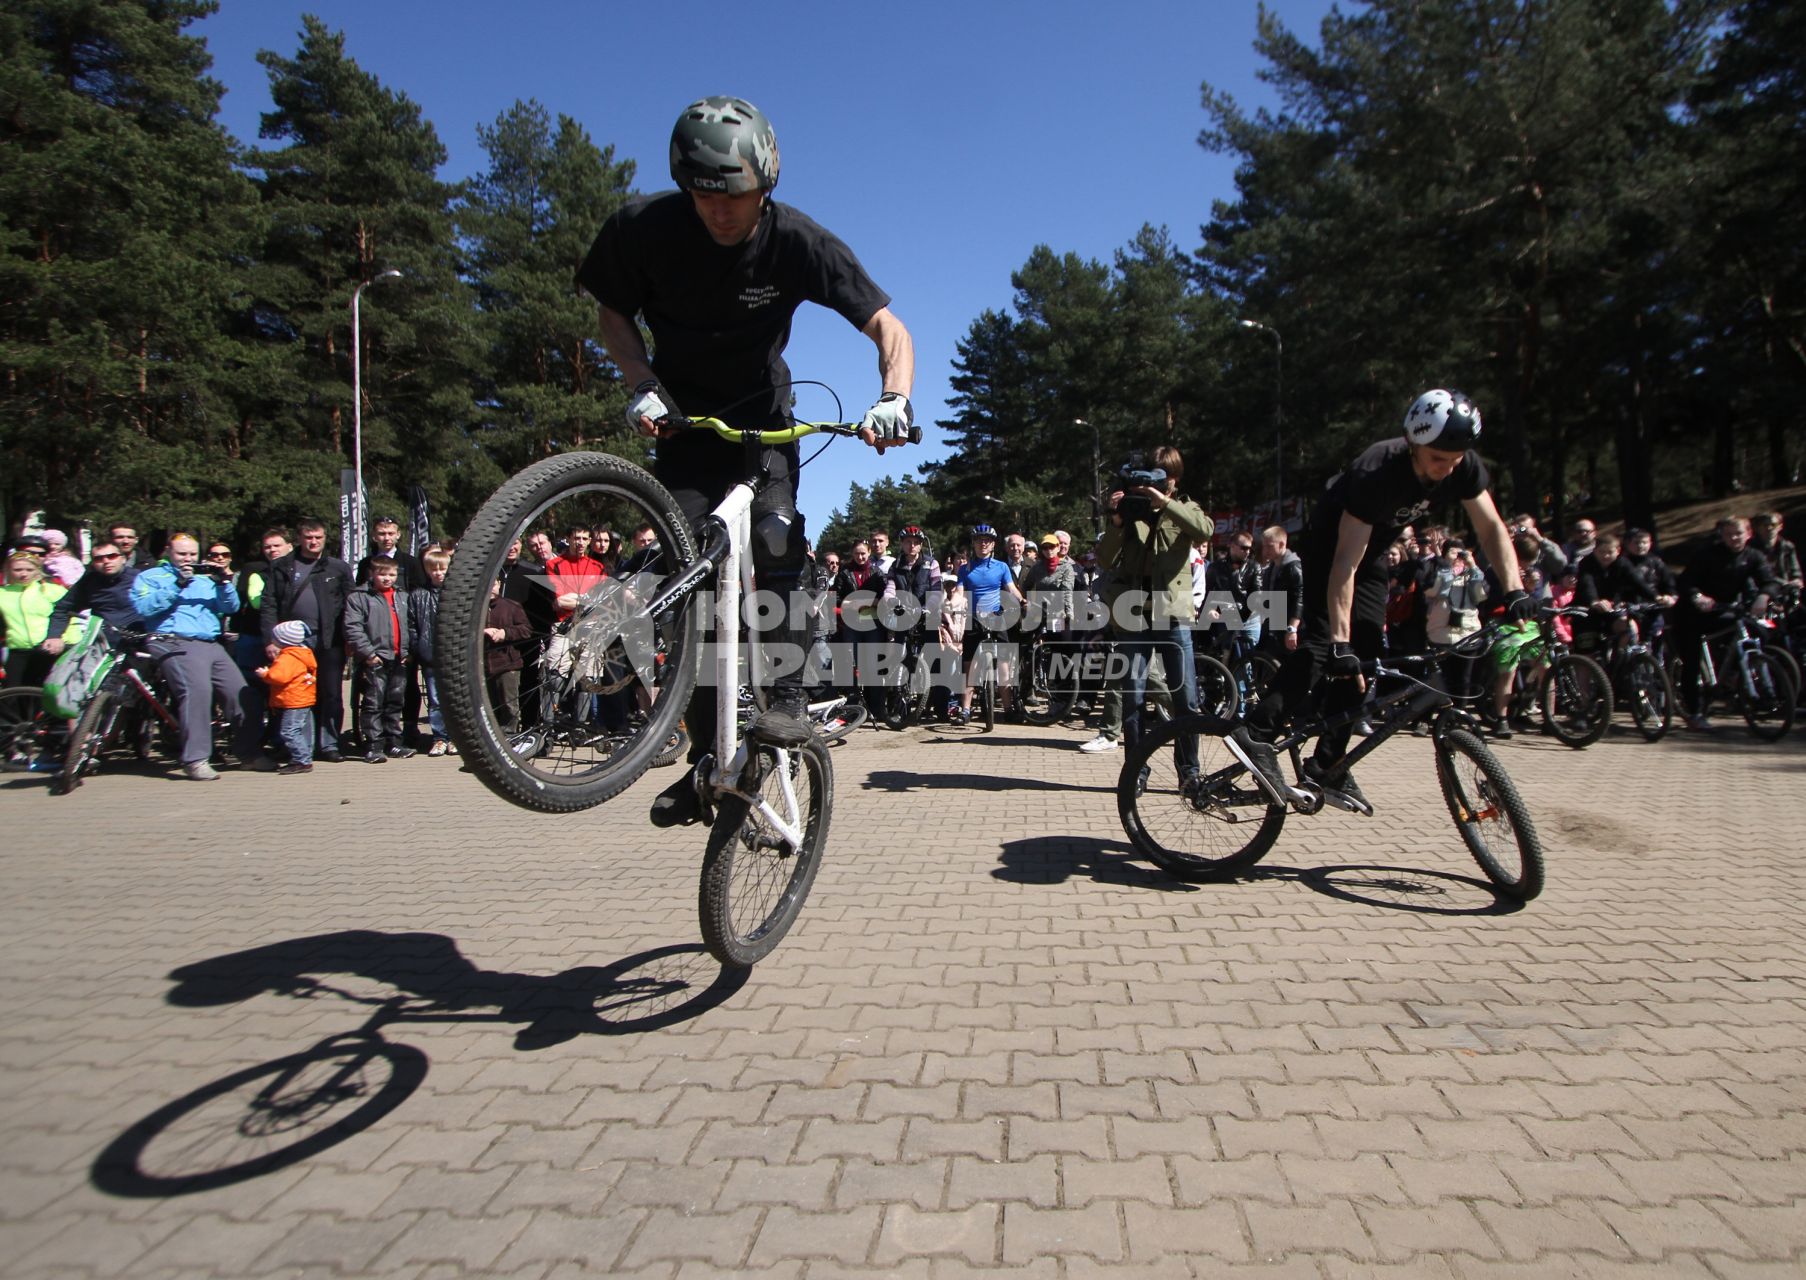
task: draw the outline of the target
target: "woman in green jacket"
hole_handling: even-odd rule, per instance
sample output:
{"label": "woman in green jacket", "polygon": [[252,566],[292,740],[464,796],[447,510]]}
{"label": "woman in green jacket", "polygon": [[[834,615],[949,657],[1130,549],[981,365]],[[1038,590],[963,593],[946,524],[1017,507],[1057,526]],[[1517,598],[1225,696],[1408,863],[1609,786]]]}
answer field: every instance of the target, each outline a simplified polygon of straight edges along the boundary
{"label": "woman in green jacket", "polygon": [[6,650],[4,687],[40,684],[55,662],[55,657],[39,648],[47,637],[49,620],[56,603],[67,591],[66,587],[47,578],[40,558],[28,552],[15,552],[5,561],[5,583],[0,588],[0,643]]}

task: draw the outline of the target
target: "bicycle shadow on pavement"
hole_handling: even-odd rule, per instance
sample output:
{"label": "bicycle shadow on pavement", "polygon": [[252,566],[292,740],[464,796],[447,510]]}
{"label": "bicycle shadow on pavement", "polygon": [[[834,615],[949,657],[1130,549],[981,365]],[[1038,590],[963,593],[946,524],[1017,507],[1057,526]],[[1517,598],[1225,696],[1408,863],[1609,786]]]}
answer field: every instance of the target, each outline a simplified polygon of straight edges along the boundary
{"label": "bicycle shadow on pavement", "polygon": [[1082,836],[1044,836],[1006,842],[1000,846],[1000,864],[989,873],[996,879],[1027,885],[1056,885],[1080,875],[1104,884],[1186,893],[1197,892],[1199,887],[1139,863],[1129,843]]}
{"label": "bicycle shadow on pavement", "polygon": [[1114,794],[1115,788],[1106,786],[1086,786],[1031,776],[1004,776],[960,773],[932,773],[898,770],[871,770],[861,784],[862,789],[902,794],[927,790],[956,790],[994,792],[1015,791],[1091,791]]}
{"label": "bicycle shadow on pavement", "polygon": [[1306,868],[1277,865],[1257,866],[1236,879],[1243,881],[1271,880],[1299,883],[1317,893],[1339,901],[1411,913],[1453,916],[1490,916],[1514,914],[1526,905],[1502,895],[1486,879],[1413,867],[1376,864],[1345,864]]}
{"label": "bicycle shadow on pavement", "polygon": [[514,1049],[534,1052],[585,1035],[627,1035],[669,1027],[717,1007],[744,987],[751,970],[718,965],[696,944],[652,948],[605,966],[584,966],[547,976],[483,970],[462,955],[453,939],[437,934],[348,930],[279,942],[212,958],[174,970],[167,1003],[188,1009],[234,1004],[263,993],[341,1003],[365,1013],[362,1021],[295,1053],[212,1080],[133,1123],[109,1143],[90,1166],[90,1181],[101,1192],[128,1198],[163,1197],[206,1191],[246,1181],[310,1158],[374,1126],[416,1091],[429,1072],[428,1054],[410,1044],[384,1038],[383,1031],[412,1024],[519,1023]]}

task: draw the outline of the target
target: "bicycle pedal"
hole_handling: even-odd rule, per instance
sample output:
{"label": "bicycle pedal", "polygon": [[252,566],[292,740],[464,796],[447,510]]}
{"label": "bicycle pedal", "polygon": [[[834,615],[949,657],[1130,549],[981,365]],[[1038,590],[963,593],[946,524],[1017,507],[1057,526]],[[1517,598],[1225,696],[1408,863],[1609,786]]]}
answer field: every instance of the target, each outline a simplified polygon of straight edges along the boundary
{"label": "bicycle pedal", "polygon": [[1369,817],[1373,816],[1374,811],[1371,805],[1348,796],[1336,790],[1325,788],[1323,794],[1325,802],[1345,811],[1361,816]]}

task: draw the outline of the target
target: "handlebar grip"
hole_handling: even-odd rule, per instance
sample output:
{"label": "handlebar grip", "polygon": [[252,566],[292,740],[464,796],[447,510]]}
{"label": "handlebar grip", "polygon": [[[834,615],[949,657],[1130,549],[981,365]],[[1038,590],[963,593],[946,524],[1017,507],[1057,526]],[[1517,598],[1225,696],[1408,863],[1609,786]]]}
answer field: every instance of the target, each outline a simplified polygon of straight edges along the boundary
{"label": "handlebar grip", "polygon": [[914,444],[920,444],[923,438],[923,433],[920,425],[912,423],[909,429],[909,443]]}

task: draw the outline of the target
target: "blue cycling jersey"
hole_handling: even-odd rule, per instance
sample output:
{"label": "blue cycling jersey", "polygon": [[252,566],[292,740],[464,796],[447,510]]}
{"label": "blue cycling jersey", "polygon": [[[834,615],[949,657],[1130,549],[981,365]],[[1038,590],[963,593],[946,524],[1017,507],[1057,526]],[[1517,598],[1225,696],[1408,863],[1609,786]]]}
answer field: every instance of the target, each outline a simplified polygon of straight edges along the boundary
{"label": "blue cycling jersey", "polygon": [[1007,565],[993,558],[968,562],[958,571],[961,584],[972,594],[972,607],[974,614],[996,614],[1002,611],[1001,599],[1004,586],[1013,582],[1013,576]]}

